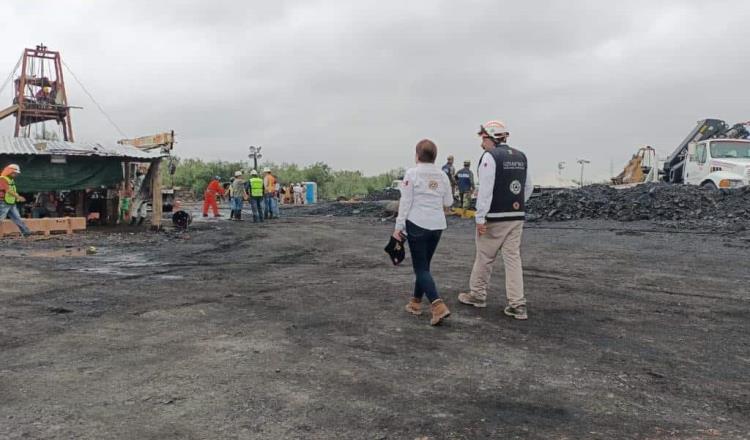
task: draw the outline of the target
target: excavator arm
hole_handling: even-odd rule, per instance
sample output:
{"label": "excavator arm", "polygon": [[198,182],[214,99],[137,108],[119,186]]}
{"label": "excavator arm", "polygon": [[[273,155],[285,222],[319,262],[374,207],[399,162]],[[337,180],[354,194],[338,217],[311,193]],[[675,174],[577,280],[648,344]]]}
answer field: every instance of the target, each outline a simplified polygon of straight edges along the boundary
{"label": "excavator arm", "polygon": [[18,111],[18,106],[19,105],[15,104],[5,109],[1,110],[0,111],[0,120],[2,120],[9,116],[14,114]]}

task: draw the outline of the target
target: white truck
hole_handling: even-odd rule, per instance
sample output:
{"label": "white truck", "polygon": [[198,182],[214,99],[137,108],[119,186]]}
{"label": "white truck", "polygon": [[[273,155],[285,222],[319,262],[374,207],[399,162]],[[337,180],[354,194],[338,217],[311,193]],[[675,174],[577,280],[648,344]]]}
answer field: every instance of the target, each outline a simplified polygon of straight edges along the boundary
{"label": "white truck", "polygon": [[734,139],[713,139],[689,144],[687,158],[684,168],[684,183],[702,186],[714,189],[720,188],[724,189],[742,187],[750,184],[750,140]]}
{"label": "white truck", "polygon": [[699,122],[689,135],[665,161],[661,173],[664,181],[671,183],[681,183],[697,185],[715,189],[719,188],[726,189],[750,185],[750,132],[747,127],[750,123],[740,123],[730,126],[724,121],[716,119],[706,119]]}

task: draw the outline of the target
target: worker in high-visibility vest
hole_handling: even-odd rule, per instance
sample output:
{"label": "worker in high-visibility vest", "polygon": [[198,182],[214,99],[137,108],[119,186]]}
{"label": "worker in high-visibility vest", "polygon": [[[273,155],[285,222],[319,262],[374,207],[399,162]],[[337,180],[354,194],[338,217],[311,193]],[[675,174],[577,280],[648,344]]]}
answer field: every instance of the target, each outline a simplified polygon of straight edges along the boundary
{"label": "worker in high-visibility vest", "polygon": [[208,217],[208,210],[211,208],[215,217],[221,217],[218,211],[217,196],[224,196],[224,189],[221,184],[219,176],[215,176],[208,185],[204,193],[203,213],[203,217]]}
{"label": "worker in high-visibility vest", "polygon": [[253,222],[263,222],[264,218],[263,208],[264,190],[264,184],[263,179],[260,178],[256,170],[252,170],[250,173],[251,178],[249,180],[250,203],[253,215]]}
{"label": "worker in high-visibility vest", "polygon": [[0,221],[8,217],[16,224],[23,236],[31,235],[30,229],[26,226],[21,217],[16,205],[17,201],[22,203],[26,201],[24,197],[18,194],[15,182],[15,178],[20,174],[20,167],[14,163],[4,168],[0,176]]}

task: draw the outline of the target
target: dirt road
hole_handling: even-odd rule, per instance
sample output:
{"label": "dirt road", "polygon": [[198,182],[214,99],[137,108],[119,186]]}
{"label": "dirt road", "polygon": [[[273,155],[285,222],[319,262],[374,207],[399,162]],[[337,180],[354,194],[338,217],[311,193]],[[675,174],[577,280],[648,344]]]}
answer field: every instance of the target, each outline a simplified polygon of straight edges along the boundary
{"label": "dirt road", "polygon": [[[187,234],[108,235],[92,232],[74,238],[33,242],[3,241],[4,267],[0,289],[0,439],[94,439],[473,439],[498,438],[579,439],[649,438],[654,439],[750,438],[750,235],[708,235],[641,232],[618,223],[564,223],[528,225],[523,244],[530,321],[518,323],[502,315],[503,275],[499,262],[488,309],[463,308],[454,298],[467,284],[474,251],[471,222],[451,221],[434,262],[434,273],[453,315],[442,328],[429,327],[428,317],[414,318],[402,310],[413,280],[409,266],[392,268],[381,251],[393,224],[369,218],[298,217],[265,224],[214,222],[198,224]],[[97,246],[96,255],[82,256],[77,247]]]}

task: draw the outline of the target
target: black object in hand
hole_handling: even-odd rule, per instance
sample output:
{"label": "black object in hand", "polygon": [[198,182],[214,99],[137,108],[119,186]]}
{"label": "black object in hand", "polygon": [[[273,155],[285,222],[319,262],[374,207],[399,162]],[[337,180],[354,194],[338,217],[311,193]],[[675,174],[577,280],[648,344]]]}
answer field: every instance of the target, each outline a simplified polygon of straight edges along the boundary
{"label": "black object in hand", "polygon": [[396,265],[400,264],[405,258],[405,250],[404,241],[400,241],[391,236],[391,237],[387,245],[384,249],[389,256],[393,264]]}

